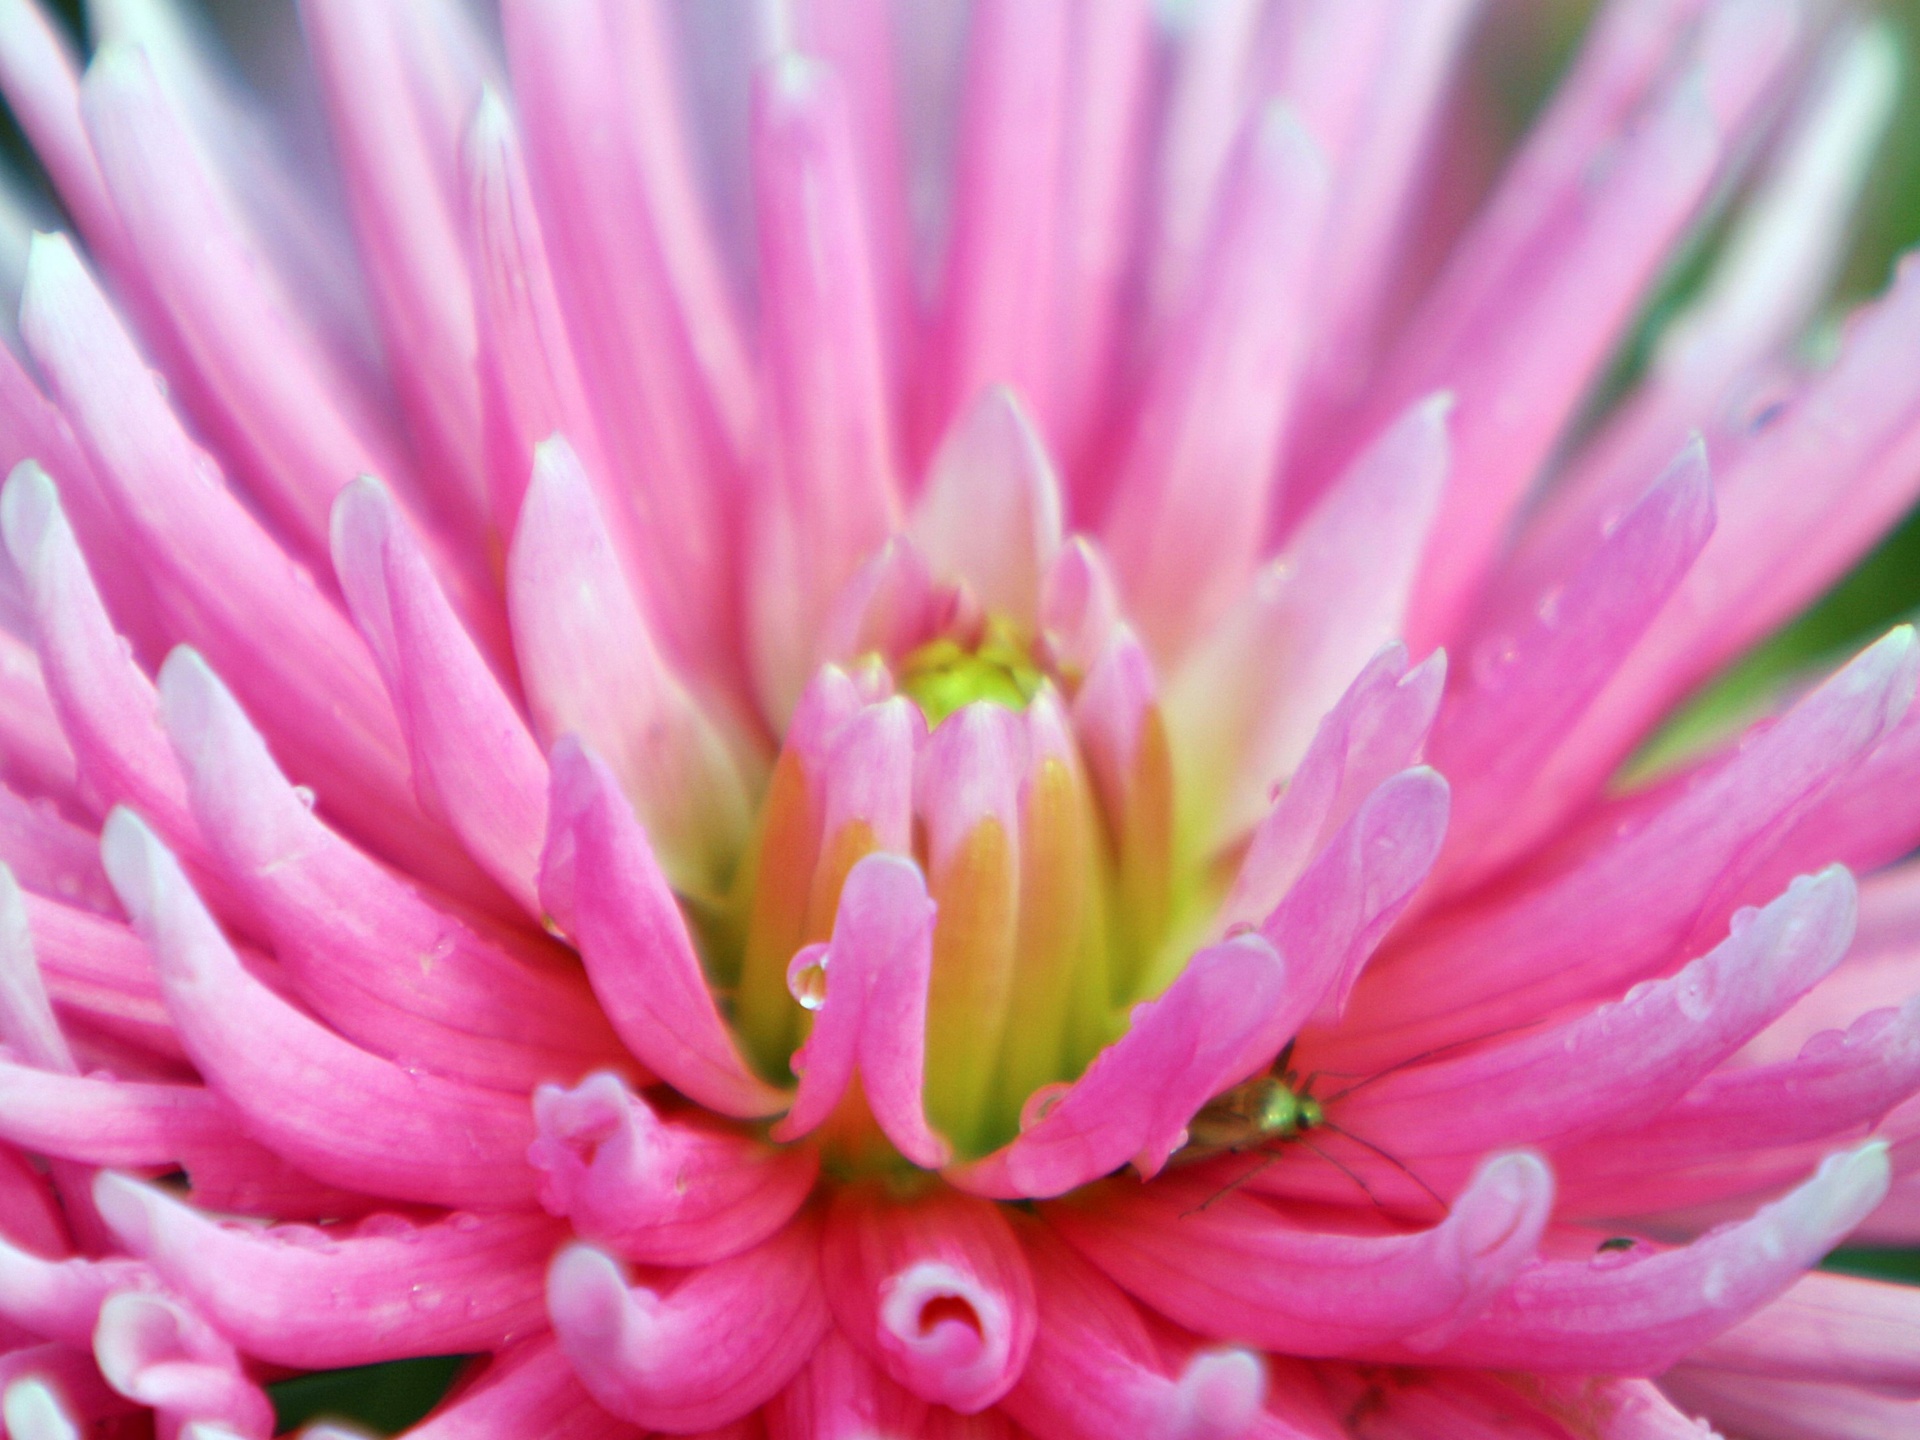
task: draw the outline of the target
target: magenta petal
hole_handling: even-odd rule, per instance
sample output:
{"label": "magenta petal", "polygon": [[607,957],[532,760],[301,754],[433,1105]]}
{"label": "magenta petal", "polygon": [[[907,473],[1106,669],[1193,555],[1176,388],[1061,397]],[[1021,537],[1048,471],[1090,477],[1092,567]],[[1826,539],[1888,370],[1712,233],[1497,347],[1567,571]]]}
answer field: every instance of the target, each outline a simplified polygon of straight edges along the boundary
{"label": "magenta petal", "polygon": [[1727,1225],[1679,1249],[1660,1251],[1645,1247],[1576,1259],[1540,1261],[1528,1269],[1486,1311],[1422,1354],[1444,1363],[1553,1372],[1656,1374],[1780,1294],[1872,1211],[1887,1191],[1889,1167],[1885,1147],[1877,1144],[1831,1157],[1803,1186],[1740,1223]]}
{"label": "magenta petal", "polygon": [[887,1377],[835,1329],[825,1336],[804,1367],[765,1411],[770,1440],[829,1440],[837,1436],[918,1434],[927,1420],[928,1404]]}
{"label": "magenta petal", "polygon": [[551,826],[541,877],[542,901],[580,948],[591,982],[617,1032],[639,1058],[684,1094],[727,1115],[764,1117],[786,1108],[789,1098],[750,1073],[715,1005],[683,918],[629,804],[603,763],[569,738],[556,745],[551,758],[552,781]]}
{"label": "magenta petal", "polygon": [[406,1432],[410,1440],[508,1440],[537,1434],[544,1440],[644,1440],[641,1431],[608,1414],[590,1398],[553,1337],[544,1334],[495,1357],[481,1377]]}
{"label": "magenta petal", "polygon": [[107,1172],[95,1181],[94,1200],[123,1245],[153,1265],[171,1288],[186,1298],[231,1341],[258,1358],[309,1369],[343,1367],[422,1354],[494,1349],[542,1327],[544,1266],[563,1229],[541,1215],[457,1216],[424,1224],[380,1216],[352,1230],[258,1229],[220,1224],[156,1189]]}
{"label": "magenta petal", "polygon": [[697,1114],[663,1118],[611,1074],[599,1073],[570,1090],[542,1085],[532,1098],[538,1135],[527,1158],[540,1173],[541,1200],[550,1212],[567,1217],[578,1234],[635,1262],[666,1265],[704,1265],[765,1241],[797,1213],[812,1188],[819,1162],[811,1148],[772,1148]]}
{"label": "magenta petal", "polygon": [[895,1202],[871,1191],[843,1191],[829,1213],[821,1260],[827,1297],[840,1331],[899,1384],[926,1401],[971,1415],[996,1402],[1016,1383],[1034,1340],[1037,1323],[1035,1289],[1023,1252],[1003,1212],[989,1203],[945,1192]]}
{"label": "magenta petal", "polygon": [[1153,1308],[1204,1335],[1250,1340],[1262,1347],[1302,1355],[1339,1355],[1454,1327],[1506,1289],[1534,1256],[1552,1205],[1554,1186],[1548,1166],[1530,1154],[1518,1152],[1488,1160],[1456,1198],[1448,1218],[1432,1229],[1409,1234],[1317,1232],[1244,1191],[1223,1193],[1213,1179],[1167,1179],[1133,1190],[1126,1181],[1113,1181],[1094,1204],[1065,1203],[1049,1208],[1049,1221],[1087,1258]]}
{"label": "magenta petal", "polygon": [[524,722],[451,607],[387,493],[378,482],[364,476],[344,488],[333,506],[331,533],[334,564],[350,608],[382,672],[407,739],[416,791],[426,811],[447,821],[478,863],[530,913],[539,916],[534,884],[546,825],[547,778],[539,751]]}
{"label": "magenta petal", "polygon": [[951,1146],[929,1126],[922,1101],[928,980],[932,962],[934,909],[918,866],[904,857],[878,852],[856,863],[844,882],[831,940],[824,951],[806,960],[826,972],[826,993],[809,1038],[792,1059],[801,1078],[792,1109],[773,1131],[775,1139],[790,1141],[818,1127],[838,1104],[857,1064],[866,1100],[880,1128],[906,1158],[925,1168],[938,1168],[951,1158]]}
{"label": "magenta petal", "polygon": [[24,1250],[0,1235],[0,1320],[35,1335],[83,1347],[90,1345],[101,1304],[115,1292],[157,1289],[153,1273],[145,1264],[122,1257],[100,1260],[81,1258],[51,1260]]}
{"label": "magenta petal", "polygon": [[685,1433],[722,1425],[748,1413],[778,1392],[803,1365],[830,1325],[818,1273],[819,1224],[803,1218],[761,1246],[696,1270],[660,1276],[658,1286],[629,1287],[615,1261],[585,1245],[571,1246],[554,1259],[548,1278],[548,1307],[559,1343],[590,1393],[607,1409],[642,1426]]}
{"label": "magenta petal", "polygon": [[103,834],[103,854],[119,895],[155,957],[169,1011],[195,1065],[237,1109],[251,1132],[313,1175],[341,1186],[430,1203],[491,1207],[524,1205],[533,1199],[534,1177],[522,1158],[534,1132],[523,1101],[511,1095],[408,1070],[358,1048],[303,1014],[248,975],[164,848],[129,811],[115,810]]}
{"label": "magenta petal", "polygon": [[125,1081],[97,1075],[83,1077],[28,1067],[0,1058],[0,1137],[40,1155],[94,1165],[125,1167],[169,1166],[214,1149],[253,1149],[241,1128],[240,1116],[214,1092],[199,1085]]}

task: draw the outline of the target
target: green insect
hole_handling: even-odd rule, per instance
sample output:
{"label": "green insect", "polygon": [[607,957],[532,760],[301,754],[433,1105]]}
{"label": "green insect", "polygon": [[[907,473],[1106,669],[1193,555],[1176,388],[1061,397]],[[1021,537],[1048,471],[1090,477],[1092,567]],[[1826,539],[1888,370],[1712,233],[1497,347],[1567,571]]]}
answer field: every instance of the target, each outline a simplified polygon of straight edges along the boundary
{"label": "green insect", "polygon": [[1365,1178],[1308,1137],[1322,1131],[1336,1135],[1390,1163],[1445,1210],[1447,1201],[1395,1156],[1328,1119],[1325,1105],[1344,1098],[1385,1075],[1371,1076],[1322,1100],[1311,1094],[1316,1075],[1302,1081],[1291,1067],[1292,1045],[1287,1046],[1268,1071],[1216,1096],[1189,1121],[1187,1142],[1175,1157],[1175,1163],[1193,1163],[1229,1154],[1257,1153],[1260,1158],[1244,1173],[1197,1207],[1203,1209],[1249,1181],[1280,1158],[1286,1145],[1296,1143],[1343,1173],[1378,1207],[1386,1209]]}

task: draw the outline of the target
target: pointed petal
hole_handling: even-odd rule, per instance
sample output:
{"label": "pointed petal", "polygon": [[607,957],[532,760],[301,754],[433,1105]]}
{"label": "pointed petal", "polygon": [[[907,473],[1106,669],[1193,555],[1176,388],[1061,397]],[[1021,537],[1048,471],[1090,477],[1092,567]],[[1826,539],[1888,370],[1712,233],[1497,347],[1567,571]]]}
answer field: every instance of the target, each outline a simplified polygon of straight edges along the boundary
{"label": "pointed petal", "polygon": [[1035,1107],[1021,1135],[999,1151],[949,1174],[953,1183],[973,1193],[1004,1199],[1059,1196],[1132,1160],[1150,1175],[1184,1142],[1186,1123],[1210,1098],[1240,1077],[1232,1071],[1248,1048],[1250,1032],[1258,1032],[1286,995],[1287,970],[1278,954],[1259,936],[1242,936],[1198,953],[1163,996],[1135,1007],[1128,1032],[1101,1053],[1078,1081]]}
{"label": "pointed petal", "polygon": [[817,1268],[819,1224],[803,1218],[761,1246],[678,1277],[670,1288],[630,1287],[611,1258],[582,1244],[565,1249],[554,1261],[548,1278],[548,1305],[557,1338],[589,1392],[603,1407],[639,1425],[685,1433],[727,1424],[765,1403],[795,1375],[831,1325]]}
{"label": "pointed petal", "polygon": [[1012,390],[996,385],[986,391],[957,417],[932,460],[908,530],[936,571],[944,579],[963,580],[989,613],[1009,616],[1029,626],[1038,622],[1043,582],[1062,545],[1062,504],[1057,473],[1031,417]]}
{"label": "pointed petal", "polygon": [[694,1113],[664,1119],[612,1075],[600,1072],[569,1091],[548,1084],[537,1089],[532,1100],[538,1133],[527,1158],[540,1174],[541,1201],[551,1213],[568,1217],[579,1236],[635,1262],[676,1266],[707,1264],[763,1242],[788,1222],[809,1195],[819,1165],[815,1152],[807,1147],[772,1148]]}
{"label": "pointed petal", "polygon": [[1082,1254],[1148,1305],[1204,1335],[1239,1337],[1270,1349],[1305,1355],[1337,1355],[1451,1329],[1507,1289],[1535,1253],[1552,1204],[1554,1181],[1545,1163],[1524,1151],[1489,1159],[1454,1201],[1450,1215],[1434,1228],[1409,1234],[1316,1233],[1244,1191],[1221,1194],[1209,1179],[1170,1177],[1144,1187],[1111,1181],[1094,1204],[1063,1203],[1049,1208],[1048,1219]]}
{"label": "pointed petal", "polygon": [[186,1049],[204,1076],[241,1112],[251,1132],[321,1180],[426,1203],[485,1206],[523,1205],[534,1196],[533,1174],[522,1161],[533,1130],[523,1102],[505,1094],[407,1070],[355,1047],[296,1010],[247,974],[169,855],[129,811],[115,810],[103,837],[103,853],[118,894],[154,955],[168,1007]]}
{"label": "pointed petal", "polygon": [[820,1259],[827,1297],[841,1332],[894,1380],[924,1400],[970,1415],[1000,1399],[1018,1378],[1034,1339],[1037,1317],[1033,1281],[1013,1230],[997,1207],[982,1201],[939,1191],[898,1203],[872,1191],[847,1190],[837,1196],[829,1216]]}
{"label": "pointed petal", "polygon": [[634,1054],[674,1087],[708,1107],[734,1116],[765,1116],[786,1108],[787,1097],[749,1072],[709,989],[684,920],[631,809],[605,765],[569,738],[556,745],[551,760],[552,779],[551,826],[541,876],[541,895],[548,912],[560,918],[581,952],[589,978],[611,1022]]}

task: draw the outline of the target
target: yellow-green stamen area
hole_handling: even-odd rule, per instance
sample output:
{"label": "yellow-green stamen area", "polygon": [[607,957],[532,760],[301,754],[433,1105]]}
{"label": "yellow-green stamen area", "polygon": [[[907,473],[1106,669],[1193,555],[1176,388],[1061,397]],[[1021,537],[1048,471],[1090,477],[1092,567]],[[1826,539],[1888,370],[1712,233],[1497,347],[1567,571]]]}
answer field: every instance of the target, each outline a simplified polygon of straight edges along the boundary
{"label": "yellow-green stamen area", "polygon": [[919,706],[932,727],[968,704],[984,700],[1014,710],[1023,710],[1040,690],[1043,678],[1023,637],[1005,623],[991,622],[979,643],[970,648],[947,636],[924,643],[904,657],[896,669],[897,688]]}

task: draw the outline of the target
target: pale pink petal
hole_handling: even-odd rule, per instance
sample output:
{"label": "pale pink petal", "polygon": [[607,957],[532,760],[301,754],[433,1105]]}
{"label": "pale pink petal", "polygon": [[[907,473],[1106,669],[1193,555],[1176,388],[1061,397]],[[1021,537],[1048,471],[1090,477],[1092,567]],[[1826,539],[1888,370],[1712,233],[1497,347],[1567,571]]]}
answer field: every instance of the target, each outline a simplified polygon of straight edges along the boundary
{"label": "pale pink petal", "polygon": [[199,1316],[185,1306],[162,1295],[121,1292],[103,1304],[92,1344],[101,1372],[116,1391],[159,1413],[163,1424],[206,1422],[223,1427],[242,1440],[265,1440],[274,1430],[272,1405],[264,1391],[246,1375],[232,1346]]}
{"label": "pale pink petal", "polygon": [[1162,657],[1179,656],[1233,604],[1260,554],[1272,504],[1273,486],[1302,352],[1309,288],[1331,185],[1325,156],[1292,112],[1278,104],[1252,120],[1226,177],[1198,275],[1147,387],[1104,531],[1119,577],[1149,644]]}
{"label": "pale pink petal", "polygon": [[578,1235],[636,1262],[666,1265],[704,1265],[763,1242],[788,1222],[809,1195],[818,1169],[817,1155],[809,1148],[772,1148],[696,1113],[664,1117],[612,1075],[600,1072],[570,1090],[544,1085],[534,1092],[533,1107],[538,1134],[526,1157],[540,1174],[540,1200],[552,1214],[568,1217]]}
{"label": "pale pink petal", "polygon": [[593,484],[566,441],[555,436],[535,446],[532,472],[507,555],[507,591],[516,654],[536,733],[546,746],[573,732],[608,762],[634,803],[673,880],[685,889],[716,890],[748,827],[747,781],[721,733],[660,654],[613,544]]}
{"label": "pale pink petal", "polygon": [[1776,1301],[1691,1352],[1689,1361],[1734,1374],[1854,1384],[1910,1394],[1920,1389],[1920,1360],[1910,1340],[1920,1320],[1920,1294],[1904,1285],[1849,1276],[1815,1273],[1802,1277]]}
{"label": "pale pink petal", "polygon": [[971,1415],[996,1402],[1016,1383],[1034,1340],[1037,1318],[1034,1284],[1020,1246],[1004,1214],[990,1203],[944,1192],[896,1201],[874,1191],[851,1189],[838,1194],[829,1215],[820,1261],[826,1294],[841,1333],[894,1380],[924,1400]]}
{"label": "pale pink petal", "polygon": [[1412,577],[1451,464],[1445,396],[1416,404],[1351,466],[1289,541],[1280,558],[1253,578],[1233,610],[1175,676],[1168,692],[1168,718],[1184,788],[1192,785],[1208,810],[1207,838],[1229,841],[1253,826],[1264,812],[1271,788],[1298,767],[1322,720],[1378,651],[1401,635]]}
{"label": "pale pink petal", "polygon": [[519,713],[455,614],[383,485],[365,475],[344,487],[333,507],[331,537],[334,565],[351,611],[381,670],[408,743],[415,791],[425,811],[448,824],[477,862],[536,919],[540,913],[534,885],[546,826],[545,804],[548,782],[540,752]]}
{"label": "pale pink petal", "polygon": [[442,909],[327,829],[284,777],[230,694],[197,656],[183,649],[170,657],[161,674],[162,718],[187,771],[194,810],[236,890],[262,918],[294,987],[302,998],[349,1039],[405,1065],[522,1093],[538,1080],[574,1077],[598,1064],[617,1063],[619,1045],[578,974],[554,949]]}
{"label": "pale pink petal", "polygon": [[1399,1341],[1424,1349],[1422,1340],[1449,1334],[1508,1288],[1536,1253],[1553,1199],[1553,1175],[1539,1158],[1519,1151],[1487,1161],[1455,1199],[1449,1216],[1432,1229],[1407,1234],[1316,1231],[1244,1191],[1224,1193],[1209,1179],[1168,1179],[1134,1190],[1127,1181],[1110,1182],[1095,1205],[1063,1202],[1048,1211],[1050,1222],[1093,1263],[1155,1309],[1202,1334],[1249,1340],[1266,1348],[1302,1355],[1339,1355]]}
{"label": "pale pink petal", "polygon": [[0,1041],[25,1063],[48,1070],[71,1073],[76,1071],[74,1059],[54,1012],[36,956],[25,899],[11,872],[0,866]]}
{"label": "pale pink petal", "polygon": [[1375,656],[1320,724],[1304,757],[1280,798],[1257,829],[1214,924],[1221,932],[1237,924],[1259,925],[1280,904],[1307,866],[1382,782],[1413,764],[1420,753],[1440,702],[1447,670],[1442,651],[1410,669],[1404,647],[1395,643]]}
{"label": "pale pink petal", "polygon": [[831,1324],[818,1273],[819,1226],[804,1218],[759,1247],[693,1271],[665,1274],[631,1289],[614,1260],[584,1245],[571,1246],[555,1259],[548,1278],[548,1306],[559,1343],[592,1396],[608,1410],[639,1425],[685,1433],[725,1424],[767,1402],[798,1372]]}
{"label": "pale pink petal", "polygon": [[40,1155],[92,1165],[131,1167],[172,1166],[211,1148],[234,1147],[249,1149],[237,1112],[212,1091],[200,1086],[62,1074],[0,1059],[0,1137]]}
{"label": "pale pink petal", "polygon": [[541,876],[541,899],[579,948],[593,986],[612,1024],[635,1055],[676,1088],[722,1114],[763,1117],[786,1108],[788,1097],[749,1072],[708,988],[683,917],[635,817],[606,766],[572,740],[563,740],[552,752],[552,820]]}
{"label": "pale pink petal", "polygon": [[54,1387],[38,1379],[22,1379],[7,1382],[0,1400],[0,1422],[14,1440],[80,1440],[81,1433],[76,1425],[74,1416]]}
{"label": "pale pink petal", "polygon": [[1662,1251],[1638,1244],[1627,1250],[1536,1262],[1484,1311],[1424,1354],[1443,1363],[1550,1372],[1656,1374],[1779,1295],[1878,1205],[1889,1184],[1886,1148],[1877,1144],[1831,1157],[1810,1181],[1749,1219],[1712,1232],[1684,1247]]}
{"label": "pale pink petal", "polygon": [[880,853],[864,857],[848,874],[841,893],[831,940],[823,951],[802,950],[794,965],[823,972],[826,993],[816,1009],[812,1033],[790,1062],[801,1079],[791,1112],[774,1128],[774,1137],[785,1142],[810,1132],[826,1120],[841,1100],[857,1065],[864,1097],[880,1129],[905,1157],[923,1168],[938,1168],[951,1158],[951,1146],[928,1125],[922,1101],[928,984],[933,954],[934,908],[917,865],[898,855]]}
{"label": "pale pink petal", "polygon": [[1147,1175],[1156,1172],[1185,1140],[1187,1121],[1214,1095],[1242,1077],[1246,1059],[1285,1000],[1290,973],[1275,950],[1256,934],[1225,941],[1195,955],[1162,997],[1134,1007],[1128,1032],[1099,1054],[1078,1081],[1032,1106],[1021,1135],[1000,1150],[949,1174],[953,1183],[973,1193],[1005,1199],[1058,1196],[1132,1161]]}
{"label": "pale pink petal", "polygon": [[0,1238],[0,1320],[36,1335],[83,1347],[89,1345],[101,1304],[111,1295],[121,1290],[158,1288],[149,1267],[128,1258],[50,1260],[23,1249],[4,1237]]}
{"label": "pale pink petal", "polygon": [[1799,1440],[1810,1433],[1837,1440],[1878,1440],[1911,1432],[1920,1421],[1920,1402],[1905,1396],[1890,1396],[1855,1387],[1740,1374],[1731,1376],[1709,1368],[1682,1365],[1661,1378],[1661,1387],[1689,1412],[1701,1414],[1751,1440]]}
{"label": "pale pink petal", "polygon": [[122,1245],[147,1262],[228,1339],[258,1359],[313,1369],[343,1367],[417,1355],[494,1349],[544,1327],[543,1270],[563,1228],[540,1215],[457,1216],[422,1224],[386,1216],[363,1222],[355,1229],[287,1227],[267,1230],[220,1224],[152,1187],[107,1172],[95,1180],[94,1199]]}
{"label": "pale pink petal", "polygon": [[[187,1051],[203,1074],[240,1111],[250,1132],[321,1180],[428,1203],[493,1207],[522,1205],[533,1199],[534,1177],[522,1161],[534,1131],[523,1102],[501,1092],[414,1072],[353,1046],[276,996],[245,972],[170,856],[130,812],[116,809],[103,837],[103,853],[117,891],[155,957],[168,1007]],[[339,1123],[342,1112],[356,1116],[352,1124]]]}
{"label": "pale pink petal", "polygon": [[964,581],[986,611],[1032,625],[1039,621],[1043,586],[1062,544],[1062,503],[1059,478],[1034,423],[1013,391],[998,385],[985,391],[957,416],[929,465],[925,486],[917,500],[909,531],[937,575],[948,581]]}

